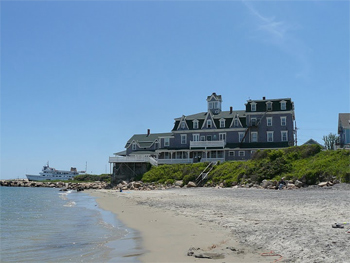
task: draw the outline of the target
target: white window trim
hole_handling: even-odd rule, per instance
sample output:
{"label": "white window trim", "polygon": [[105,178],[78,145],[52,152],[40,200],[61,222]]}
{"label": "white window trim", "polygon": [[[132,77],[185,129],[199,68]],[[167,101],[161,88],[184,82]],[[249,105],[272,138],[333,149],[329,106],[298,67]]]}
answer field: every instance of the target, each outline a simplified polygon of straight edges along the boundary
{"label": "white window trim", "polygon": [[200,134],[193,134],[193,141],[199,141],[200,139]]}
{"label": "white window trim", "polygon": [[256,105],[257,103],[256,102],[252,102],[251,105],[251,110],[252,112],[256,112]]}
{"label": "white window trim", "polygon": [[132,150],[136,150],[137,148],[136,142],[133,142],[132,145]]}
{"label": "white window trim", "polygon": [[164,146],[170,146],[170,138],[164,138]]}
{"label": "white window trim", "polygon": [[230,157],[234,157],[235,156],[235,152],[233,151],[229,151],[229,155]]}
{"label": "white window trim", "polygon": [[209,118],[206,122],[206,127],[208,128],[212,128],[213,126],[213,121],[210,119]]}
{"label": "white window trim", "polygon": [[[266,102],[266,110],[268,111],[272,111],[273,107],[272,107],[273,105],[271,101],[267,101],[269,102]],[[271,107],[271,108],[269,108],[269,104]]]}
{"label": "white window trim", "polygon": [[287,107],[287,102],[285,100],[281,100],[283,101],[280,101],[280,110],[286,110],[287,109],[286,105]]}
{"label": "white window trim", "polygon": [[[281,119],[281,126],[288,126],[287,125],[287,117],[285,116],[280,117]],[[286,124],[283,125],[283,120],[284,118],[284,123]]]}
{"label": "white window trim", "polygon": [[[251,132],[251,142],[258,142],[258,132]],[[256,134],[256,140],[253,141],[253,134]]]}
{"label": "white window trim", "polygon": [[221,120],[220,118],[220,128],[225,128],[225,124],[226,120],[222,118]]}
{"label": "white window trim", "polygon": [[198,129],[199,127],[199,121],[198,120],[194,120],[193,123],[193,129]]}
{"label": "white window trim", "polygon": [[[266,120],[266,125],[269,127],[273,126],[273,118],[271,117],[267,117]],[[269,125],[269,120],[271,120],[271,125]]]}
{"label": "white window trim", "polygon": [[[267,131],[267,142],[275,142],[274,141],[274,132],[272,131]],[[271,138],[273,139],[270,141],[269,141],[269,134],[272,134]]]}
{"label": "white window trim", "polygon": [[[284,142],[288,141],[288,131],[281,131],[281,141]],[[283,140],[283,134],[287,135],[286,136],[286,140]]]}
{"label": "white window trim", "polygon": [[244,157],[245,155],[245,151],[239,151],[238,156],[240,157]]}
{"label": "white window trim", "polygon": [[222,140],[226,142],[226,133],[219,133],[219,140]]}
{"label": "white window trim", "polygon": [[187,134],[181,134],[181,144],[187,144]]}

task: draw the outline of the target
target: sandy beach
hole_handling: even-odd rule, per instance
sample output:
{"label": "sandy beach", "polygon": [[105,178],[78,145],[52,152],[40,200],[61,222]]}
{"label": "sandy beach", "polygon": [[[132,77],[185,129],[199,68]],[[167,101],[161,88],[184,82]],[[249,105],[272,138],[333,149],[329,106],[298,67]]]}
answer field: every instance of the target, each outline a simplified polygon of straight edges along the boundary
{"label": "sandy beach", "polygon": [[119,219],[129,227],[140,231],[144,253],[139,256],[139,260],[145,262],[278,262],[350,262],[350,233],[347,233],[350,225],[346,225],[342,228],[331,228],[335,222],[350,222],[350,185],[339,184],[329,188],[315,188],[311,187],[297,190],[274,190],[227,188],[199,188],[144,191],[88,190],[88,192],[97,198],[99,205],[104,209],[109,210],[116,214]]}

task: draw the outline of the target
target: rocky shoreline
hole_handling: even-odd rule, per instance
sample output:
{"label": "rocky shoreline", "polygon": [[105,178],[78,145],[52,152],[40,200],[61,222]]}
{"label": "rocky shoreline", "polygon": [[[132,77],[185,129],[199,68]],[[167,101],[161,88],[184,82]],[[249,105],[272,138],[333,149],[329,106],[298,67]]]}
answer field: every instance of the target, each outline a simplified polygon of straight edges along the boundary
{"label": "rocky shoreline", "polygon": [[[163,190],[175,188],[187,188],[198,187],[194,182],[189,182],[185,184],[181,181],[177,181],[172,184],[146,183],[140,181],[126,182],[124,181],[115,186],[113,186],[106,182],[97,181],[93,182],[83,182],[79,183],[73,182],[57,182],[43,181],[45,182],[37,181],[30,181],[26,179],[16,179],[12,180],[0,180],[0,186],[11,187],[38,187],[59,188],[62,190],[74,190],[81,191],[89,189],[110,189],[122,191],[125,190],[139,190],[143,191],[158,190]],[[226,188],[246,188],[265,189],[278,190],[278,182],[275,180],[263,180],[261,184],[251,182],[247,182],[242,184],[237,184],[230,187],[224,187],[224,183],[216,184],[207,184],[203,187]],[[298,180],[293,181],[291,180],[287,180],[284,189],[290,190],[309,187],[330,187],[341,182],[334,180],[325,182],[321,182],[317,185],[309,186]]]}

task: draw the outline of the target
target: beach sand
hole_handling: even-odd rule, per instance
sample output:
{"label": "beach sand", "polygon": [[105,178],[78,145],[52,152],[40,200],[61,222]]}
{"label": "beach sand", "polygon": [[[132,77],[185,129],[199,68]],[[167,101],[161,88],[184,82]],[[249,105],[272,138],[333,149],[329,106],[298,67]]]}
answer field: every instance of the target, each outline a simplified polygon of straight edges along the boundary
{"label": "beach sand", "polygon": [[113,190],[92,190],[86,191],[96,197],[97,201],[102,208],[113,212],[127,226],[139,231],[141,235],[144,252],[138,259],[143,262],[282,262],[350,262],[350,233],[347,233],[348,225],[341,229],[331,227],[334,222],[349,222],[350,216],[350,190],[349,185],[327,189],[273,190],[251,189],[226,189],[204,188],[179,189],[148,191],[130,191],[120,192]]}

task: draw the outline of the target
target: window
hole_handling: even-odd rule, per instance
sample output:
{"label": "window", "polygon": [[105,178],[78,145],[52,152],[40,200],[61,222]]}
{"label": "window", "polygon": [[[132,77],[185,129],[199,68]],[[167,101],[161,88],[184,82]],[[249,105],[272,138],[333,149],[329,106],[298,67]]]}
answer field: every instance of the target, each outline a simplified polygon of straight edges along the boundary
{"label": "window", "polygon": [[133,143],[132,144],[132,150],[136,150],[137,146],[135,142]]}
{"label": "window", "polygon": [[226,133],[219,133],[219,140],[222,141],[226,141]]}
{"label": "window", "polygon": [[240,126],[239,125],[238,119],[235,119],[234,122],[234,126],[236,127]]}
{"label": "window", "polygon": [[182,121],[181,123],[181,127],[182,129],[186,128],[186,124],[185,121]]}
{"label": "window", "polygon": [[251,126],[257,126],[257,119],[255,118],[251,118]]}
{"label": "window", "polygon": [[245,156],[245,151],[239,151],[239,156],[241,157]]}
{"label": "window", "polygon": [[286,110],[286,101],[282,101],[279,103],[281,103],[280,107],[281,105],[281,110]]}
{"label": "window", "polygon": [[244,134],[244,132],[240,132],[238,133],[239,137],[239,142],[243,142],[242,141],[244,137],[245,132]]}
{"label": "window", "polygon": [[212,120],[207,120],[207,128],[211,128],[212,126]]}
{"label": "window", "polygon": [[212,136],[210,135],[207,136],[207,141],[211,141],[212,140]]}
{"label": "window", "polygon": [[281,126],[286,126],[286,117],[281,117]]}
{"label": "window", "polygon": [[194,120],[193,123],[193,129],[198,129],[199,128],[199,124],[198,120]]}
{"label": "window", "polygon": [[253,102],[251,104],[251,111],[256,111],[256,104],[257,103]]}
{"label": "window", "polygon": [[187,135],[185,134],[181,134],[181,144],[187,144]]}
{"label": "window", "polygon": [[273,142],[273,132],[272,131],[268,131],[267,134],[267,142]]}
{"label": "window", "polygon": [[170,144],[170,139],[168,138],[164,138],[164,146],[169,146]]}
{"label": "window", "polygon": [[251,142],[257,142],[258,140],[258,133],[256,132],[251,132]]}
{"label": "window", "polygon": [[170,159],[170,153],[169,152],[165,152],[164,155],[164,159]]}
{"label": "window", "polygon": [[225,119],[220,119],[220,128],[225,128]]}
{"label": "window", "polygon": [[288,131],[281,131],[281,141],[288,141]]}
{"label": "window", "polygon": [[205,136],[201,136],[200,139],[201,141],[205,141]]}
{"label": "window", "polygon": [[199,141],[200,135],[198,134],[193,134],[193,141]]}
{"label": "window", "polygon": [[272,109],[272,102],[268,102],[266,103],[267,111],[271,111]]}
{"label": "window", "polygon": [[229,154],[230,158],[231,157],[235,156],[235,152],[234,151],[230,151]]}
{"label": "window", "polygon": [[267,122],[267,126],[272,126],[272,117],[268,117],[266,118]]}

